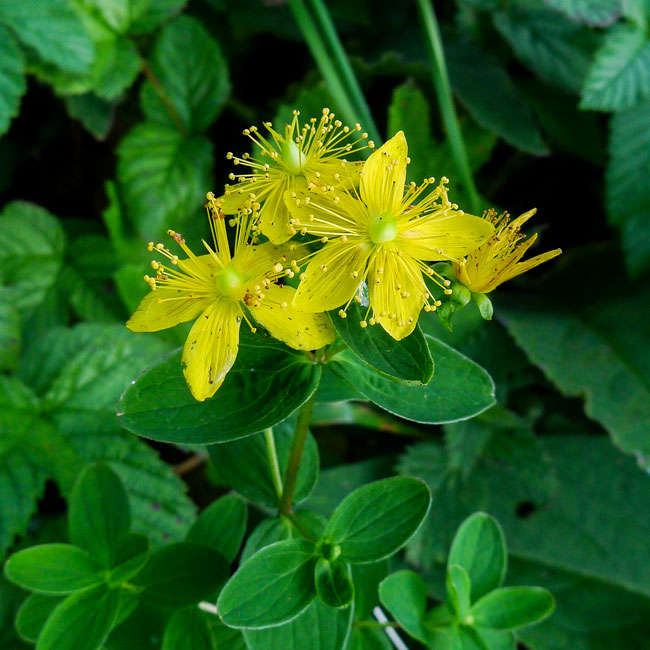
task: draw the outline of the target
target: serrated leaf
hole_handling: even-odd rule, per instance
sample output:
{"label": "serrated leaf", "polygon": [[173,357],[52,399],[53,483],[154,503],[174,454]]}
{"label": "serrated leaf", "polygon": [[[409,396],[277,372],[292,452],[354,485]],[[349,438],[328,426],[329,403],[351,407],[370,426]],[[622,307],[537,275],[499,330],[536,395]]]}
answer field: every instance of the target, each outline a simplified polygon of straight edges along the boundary
{"label": "serrated leaf", "polygon": [[212,147],[206,139],[199,136],[186,137],[175,128],[160,124],[145,122],[135,127],[121,142],[117,150],[118,156],[117,176],[122,188],[123,202],[127,216],[140,235],[146,240],[157,241],[168,228],[179,230],[188,223],[192,215],[197,217],[204,202],[206,191],[212,187],[212,168],[213,162]]}
{"label": "serrated leaf", "polygon": [[610,159],[606,174],[606,191],[608,219],[620,232],[626,265],[632,275],[638,277],[650,268],[650,185],[647,180],[650,169],[650,102],[645,102],[633,108],[617,113],[611,118],[609,147]]}
{"label": "serrated leaf", "polygon": [[362,328],[359,324],[363,319],[362,308],[354,302],[348,307],[346,319],[340,318],[336,312],[331,314],[332,321],[339,335],[355,354],[365,362],[386,375],[405,381],[427,384],[433,375],[434,365],[426,340],[420,328],[416,326],[412,334],[401,341],[395,341],[383,328],[371,327]]}
{"label": "serrated leaf", "polygon": [[129,25],[131,8],[132,3],[131,0],[83,0],[86,8],[97,13],[109,28],[119,33],[124,33],[127,29]]}
{"label": "serrated leaf", "polygon": [[[182,124],[189,132],[200,133],[208,128],[225,102],[230,90],[230,84],[227,65],[219,45],[199,21],[189,16],[181,16],[168,24],[161,32],[154,46],[151,62],[151,67],[162,88],[154,87],[149,80],[142,87],[141,99],[143,112],[149,121],[179,128],[164,101],[170,102]],[[161,90],[165,95],[165,101],[161,97]]]}
{"label": "serrated leaf", "polygon": [[166,625],[162,644],[162,650],[217,650],[216,642],[208,619],[210,615],[195,607],[190,609],[182,609],[175,612]]}
{"label": "serrated leaf", "polygon": [[493,14],[493,25],[509,43],[523,63],[548,82],[572,91],[579,91],[590,64],[590,59],[596,43],[593,33],[584,27],[573,23],[560,14],[533,3],[530,7],[515,7],[508,11],[503,11]]}
{"label": "serrated leaf", "polygon": [[152,31],[162,23],[180,12],[188,0],[130,0],[131,10],[131,19],[130,32],[137,34],[147,33]]}
{"label": "serrated leaf", "polygon": [[44,61],[56,65],[62,70],[74,73],[84,73],[88,70],[94,58],[93,44],[81,20],[66,0],[30,0],[30,2],[16,2],[12,0],[0,0],[0,22],[11,28],[21,42],[35,50]]}
{"label": "serrated leaf", "polygon": [[615,21],[621,14],[622,4],[621,0],[544,0],[547,5],[567,15],[572,20],[596,27],[605,27]]}
{"label": "serrated leaf", "polygon": [[92,133],[94,137],[100,140],[105,138],[109,131],[112,125],[114,113],[114,107],[113,103],[103,100],[92,93],[83,93],[83,94],[67,96],[64,99],[67,110],[71,117],[80,121],[86,129]]}
{"label": "serrated leaf", "polygon": [[[234,440],[258,432],[275,425],[286,418],[307,400],[318,386],[321,370],[319,366],[311,363],[304,354],[292,350],[279,343],[256,338],[240,340],[238,359],[214,397],[203,402],[197,402],[190,393],[181,370],[180,351],[150,368],[148,372],[136,379],[124,394],[119,406],[121,423],[127,429],[142,436],[165,441],[206,444]],[[245,401],[240,400],[242,395],[247,396]]]}
{"label": "serrated leaf", "polygon": [[336,374],[353,388],[389,412],[418,422],[435,423],[451,422],[469,418],[489,408],[494,402],[494,384],[489,376],[482,368],[454,349],[435,339],[427,338],[436,369],[434,376],[426,386],[407,385],[380,375],[366,365],[359,362],[348,352],[337,355],[329,365]]}
{"label": "serrated leaf", "polygon": [[294,619],[308,607],[315,597],[314,576],[314,569],[316,562],[314,544],[304,539],[295,539],[275,543],[262,549],[241,566],[222,590],[217,605],[222,620],[229,626],[239,628],[260,628],[283,624]]}
{"label": "serrated leaf", "polygon": [[650,40],[644,32],[629,25],[618,25],[608,33],[592,64],[587,77],[584,82],[580,107],[584,109],[611,110],[619,110],[629,108],[650,97]]}
{"label": "serrated leaf", "polygon": [[0,135],[7,131],[12,118],[16,117],[19,111],[20,101],[26,89],[25,66],[24,56],[21,49],[9,30],[0,23],[0,41],[4,44],[0,54]]}
{"label": "serrated leaf", "polygon": [[[212,445],[208,448],[211,459],[220,475],[228,485],[250,500],[272,508],[277,506],[278,501],[264,435],[260,434],[225,443]],[[309,496],[318,478],[319,464],[318,447],[312,435],[308,434],[295,486],[294,503],[299,503]],[[284,478],[289,457],[292,435],[289,427],[279,426],[273,432],[280,474]]]}
{"label": "serrated leaf", "polygon": [[92,69],[92,91],[101,98],[107,100],[114,100],[128,89],[136,79],[142,68],[142,61],[135,45],[129,38],[117,37],[101,41],[97,46],[97,57]]}
{"label": "serrated leaf", "polygon": [[548,152],[530,109],[507,73],[493,56],[469,41],[447,40],[445,44],[445,54],[448,64],[450,79],[454,89],[475,120],[480,124],[493,132],[515,147],[534,154],[543,154]]}

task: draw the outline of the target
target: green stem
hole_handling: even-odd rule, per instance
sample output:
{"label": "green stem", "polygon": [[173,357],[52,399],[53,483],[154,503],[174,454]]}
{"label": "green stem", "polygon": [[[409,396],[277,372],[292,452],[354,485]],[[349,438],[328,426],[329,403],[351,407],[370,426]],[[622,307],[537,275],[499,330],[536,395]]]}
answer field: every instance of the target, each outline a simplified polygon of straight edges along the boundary
{"label": "green stem", "polygon": [[300,28],[307,44],[335,102],[340,108],[346,121],[353,123],[362,122],[361,118],[350,99],[331,60],[326,47],[311,16],[307,10],[303,0],[289,0],[289,5]]}
{"label": "green stem", "polygon": [[348,57],[343,47],[333,22],[323,0],[310,0],[330,48],[341,71],[348,88],[356,105],[356,109],[362,117],[361,124],[378,147],[381,143],[381,139],[367,102],[352,68]]}
{"label": "green stem", "polygon": [[469,196],[471,210],[476,215],[480,209],[480,201],[473,178],[454,105],[453,98],[447,71],[439,28],[431,0],[417,0],[431,52],[433,72],[433,81],[445,129],[450,140],[450,144],[453,156],[463,184]]}
{"label": "green stem", "polygon": [[287,515],[291,512],[291,507],[293,499],[297,477],[311,419],[313,409],[316,399],[317,390],[312,395],[302,406],[299,410],[289,454],[282,492],[278,508],[280,514]]}
{"label": "green stem", "polygon": [[273,431],[272,427],[268,427],[264,432],[268,455],[269,465],[273,483],[278,500],[280,500],[282,495],[283,490],[281,473],[277,453]]}

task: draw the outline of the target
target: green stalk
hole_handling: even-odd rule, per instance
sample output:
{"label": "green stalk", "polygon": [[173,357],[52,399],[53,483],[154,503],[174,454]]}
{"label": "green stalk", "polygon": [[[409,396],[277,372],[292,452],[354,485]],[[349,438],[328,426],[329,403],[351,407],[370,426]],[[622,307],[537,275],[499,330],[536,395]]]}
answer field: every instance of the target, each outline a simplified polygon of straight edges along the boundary
{"label": "green stalk", "polygon": [[340,108],[346,121],[352,123],[361,122],[362,120],[353,103],[350,99],[337,71],[331,60],[326,47],[312,18],[306,8],[303,0],[289,0],[289,5],[300,28],[307,44],[335,102]]}
{"label": "green stalk", "polygon": [[431,53],[433,73],[433,81],[444,125],[449,138],[453,157],[461,177],[461,181],[469,196],[472,213],[477,214],[480,209],[480,201],[473,178],[453,101],[438,24],[431,0],[417,0]]}
{"label": "green stalk", "polygon": [[269,427],[264,432],[268,456],[272,479],[276,494],[279,502],[281,498],[283,490],[281,473],[277,453],[273,431],[273,429]]}
{"label": "green stalk", "polygon": [[302,455],[306,441],[307,435],[316,398],[317,390],[312,395],[302,406],[299,410],[289,454],[282,492],[278,508],[280,514],[287,515],[291,512],[291,508]]}
{"label": "green stalk", "polygon": [[329,13],[323,0],[310,0],[325,37],[339,67],[356,106],[357,111],[362,117],[361,124],[378,147],[381,143],[381,139],[367,102],[356,77]]}

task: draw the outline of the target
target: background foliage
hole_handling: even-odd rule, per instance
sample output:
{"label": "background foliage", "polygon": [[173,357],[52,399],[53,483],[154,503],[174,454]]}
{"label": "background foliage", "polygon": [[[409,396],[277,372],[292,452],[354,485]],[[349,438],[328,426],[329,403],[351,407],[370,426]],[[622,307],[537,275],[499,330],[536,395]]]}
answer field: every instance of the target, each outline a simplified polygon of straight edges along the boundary
{"label": "background foliage", "polygon": [[[539,584],[553,591],[557,612],[542,625],[517,631],[519,642],[531,650],[647,648],[650,614],[649,526],[650,322],[647,277],[650,269],[650,6],[646,0],[460,0],[436,3],[450,78],[481,203],[519,214],[535,206],[544,251],[560,245],[566,252],[553,268],[497,290],[495,320],[484,324],[473,305],[456,314],[451,333],[430,313],[420,319],[437,367],[433,380],[414,404],[363,380],[368,368],[348,351],[323,370],[312,433],[315,440],[299,493],[305,507],[326,517],[353,488],[396,473],[424,478],[434,497],[426,522],[393,569],[408,566],[419,571],[430,596],[444,599],[444,569],[454,533],[465,516],[481,509],[499,518],[508,539],[508,585]],[[230,440],[240,423],[226,414],[224,429],[192,439],[161,425],[160,414],[137,406],[138,390],[128,392],[122,424],[116,415],[118,399],[131,381],[183,341],[183,330],[140,337],[124,329],[125,319],[148,289],[142,280],[150,259],[145,246],[172,226],[190,241],[206,235],[201,203],[207,190],[218,192],[230,170],[224,152],[246,150],[241,129],[270,118],[283,123],[294,106],[316,116],[325,105],[338,112],[335,88],[323,82],[288,4],[253,0],[29,0],[0,0],[0,191],[2,245],[0,255],[0,558],[38,543],[67,541],[65,515],[79,471],[98,460],[107,463],[123,482],[130,506],[132,532],[148,534],[154,551],[192,537],[198,511],[231,488],[249,500],[248,519],[233,505],[241,529],[255,530],[242,552],[245,556],[288,533],[255,528],[273,497],[272,486],[245,480],[246,466],[232,471],[242,448],[179,444]],[[410,145],[409,180],[446,175],[451,179],[452,197],[462,205],[468,201],[441,125],[423,31],[414,5],[380,0],[330,1],[328,6],[382,136],[404,129]],[[179,609],[163,638],[163,623],[145,612],[150,629],[117,629],[105,644],[108,649],[171,647],[186,629],[205,629],[217,647],[274,648],[284,643],[255,631],[230,631],[199,611]],[[439,425],[408,422],[445,422],[435,409],[455,401],[465,386],[454,384],[454,369],[466,359],[474,360],[468,381],[496,387],[496,405],[470,420]],[[13,650],[28,647],[29,632],[17,633],[13,617],[27,594],[0,577],[0,646]],[[366,626],[375,602],[356,602],[350,649],[388,648],[385,636]],[[345,638],[350,620],[326,620],[315,601],[292,633],[310,638],[315,625],[328,626],[327,639]],[[261,397],[275,423],[292,413],[290,395]],[[382,564],[353,566],[354,578],[376,585],[389,570]],[[164,403],[173,356],[139,381],[158,383]],[[317,380],[297,363],[284,372],[300,375],[303,387]],[[238,553],[241,537],[219,551],[231,562]],[[178,444],[150,443],[122,429],[138,427],[146,437]],[[261,416],[253,396],[232,390]],[[228,401],[226,392],[215,397],[215,409]],[[417,379],[405,364],[402,379]]]}

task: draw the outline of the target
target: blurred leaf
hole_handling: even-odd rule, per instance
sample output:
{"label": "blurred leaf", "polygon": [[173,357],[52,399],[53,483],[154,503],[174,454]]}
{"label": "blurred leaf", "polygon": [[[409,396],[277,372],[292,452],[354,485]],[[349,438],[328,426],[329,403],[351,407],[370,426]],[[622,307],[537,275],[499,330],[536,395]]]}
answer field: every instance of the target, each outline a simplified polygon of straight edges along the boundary
{"label": "blurred leaf", "polygon": [[257,337],[248,339],[241,338],[237,360],[214,398],[198,403],[190,394],[181,370],[180,351],[158,363],[136,379],[124,394],[119,406],[121,423],[127,429],[142,436],[165,441],[203,444],[231,441],[261,431],[282,421],[306,401],[317,388],[321,371],[319,366],[311,363],[302,352],[291,350],[282,344]]}
{"label": "blurred leaf", "polygon": [[650,184],[647,179],[650,172],[650,102],[646,102],[631,109],[619,112],[611,118],[610,149],[610,159],[606,174],[607,211],[610,223],[617,227],[621,234],[626,265],[631,275],[638,276],[650,269]]}
{"label": "blurred leaf", "polygon": [[544,0],[547,5],[563,13],[576,22],[581,22],[594,27],[605,27],[615,21],[620,16],[621,10],[622,0]]}
{"label": "blurred leaf", "polygon": [[[181,16],[170,23],[161,31],[153,50],[151,69],[161,87],[155,86],[150,79],[143,85],[141,98],[143,111],[149,121],[179,128],[164,101],[170,102],[184,127],[191,133],[201,133],[208,128],[227,99],[230,89],[230,83],[226,61],[218,44],[200,22],[188,16]],[[161,92],[166,96],[161,100]]]}
{"label": "blurred leaf", "polygon": [[25,599],[17,613],[15,624],[16,629],[22,638],[35,644],[47,619],[55,607],[62,601],[63,597],[34,593]]}
{"label": "blurred leaf", "polygon": [[0,21],[13,30],[20,41],[36,51],[43,60],[53,64],[65,71],[75,73],[87,72],[95,57],[93,44],[81,20],[66,0],[31,0],[27,2],[16,2],[12,0],[0,0]]}
{"label": "blurred leaf", "polygon": [[21,98],[26,89],[25,64],[24,56],[21,49],[9,30],[0,23],[0,40],[4,44],[0,53],[0,135],[7,131],[12,118],[18,115]]}
{"label": "blurred leaf", "polygon": [[11,290],[0,286],[0,371],[10,371],[15,370],[20,355],[21,341],[21,321],[20,316],[13,303],[12,294]]}
{"label": "blurred leaf", "polygon": [[[269,463],[269,457],[264,435],[260,433],[241,439],[209,446],[210,457],[220,475],[228,485],[253,502],[272,508],[277,506],[278,500]],[[299,503],[309,496],[318,478],[319,464],[318,447],[312,435],[308,433],[295,487],[294,503]],[[280,474],[284,478],[288,462],[292,436],[291,428],[282,425],[274,430],[274,437]]]}
{"label": "blurred leaf", "polygon": [[113,104],[98,97],[92,93],[85,93],[83,94],[66,96],[64,99],[68,112],[72,118],[78,119],[88,131],[89,131],[98,139],[104,139],[108,133],[112,125],[114,113],[114,106]]}
{"label": "blurred leaf", "polygon": [[529,8],[515,7],[507,11],[496,12],[493,16],[494,26],[509,43],[521,61],[549,83],[557,85],[571,91],[579,91],[588,69],[596,41],[594,34],[584,27],[577,25],[558,13],[534,3]]}
{"label": "blurred leaf", "polygon": [[130,33],[139,34],[147,33],[152,31],[161,24],[181,11],[188,0],[130,0],[131,10],[131,18]]}
{"label": "blurred leaf", "polygon": [[528,106],[506,72],[489,52],[484,51],[470,41],[446,39],[445,44],[445,53],[448,65],[450,78],[453,88],[476,121],[502,138],[511,145],[534,154],[545,154],[547,150]]}
{"label": "blurred leaf", "polygon": [[14,622],[16,614],[25,598],[25,592],[7,581],[0,572],[0,646],[5,650],[30,650],[33,646],[22,642],[17,636]]}
{"label": "blurred leaf", "polygon": [[111,568],[110,575],[107,580],[108,584],[112,586],[122,585],[130,578],[137,574],[141,570],[148,560],[151,547],[151,542],[147,535],[136,533],[128,533],[119,540],[113,553],[111,559]]}
{"label": "blurred leaf", "polygon": [[143,239],[158,241],[164,232],[172,226],[179,231],[191,218],[197,215],[204,201],[206,192],[212,185],[212,148],[207,140],[199,136],[185,137],[174,128],[164,125],[145,122],[135,127],[121,142],[117,150],[118,156],[117,176],[121,186],[126,214]]}
{"label": "blurred leaf", "polygon": [[120,37],[110,39],[97,43],[97,58],[93,67],[93,81],[92,88],[95,94],[104,100],[112,100],[117,98],[131,86],[139,74],[142,66],[142,61],[135,45],[131,40]]}
{"label": "blurred leaf", "polygon": [[187,609],[180,609],[172,615],[166,626],[161,648],[165,650],[218,650],[209,621],[210,615],[196,607]]}
{"label": "blurred leaf", "polygon": [[383,630],[366,627],[354,627],[347,650],[394,650],[393,645]]}
{"label": "blurred leaf", "polygon": [[211,627],[216,641],[218,650],[250,650],[244,640],[243,633],[241,630],[230,628],[221,623],[220,618],[212,616],[210,620]]}
{"label": "blurred leaf", "polygon": [[127,31],[130,19],[131,5],[136,4],[131,0],[82,0],[88,10],[95,11],[107,25],[111,29],[121,34]]}
{"label": "blurred leaf", "polygon": [[650,96],[650,40],[644,32],[629,25],[617,25],[607,34],[602,46],[598,51],[584,83],[580,107],[584,109],[611,110],[620,110],[632,107]]}
{"label": "blurred leaf", "polygon": [[299,110],[301,122],[305,122],[313,117],[319,119],[322,113],[322,109],[326,107],[331,109],[335,113],[340,113],[332,99],[324,83],[321,82],[311,87],[307,87],[302,83],[296,84],[297,92],[290,102],[281,104],[278,108],[273,119],[273,125],[278,131],[282,133],[285,124],[290,124],[293,117],[293,110]]}

